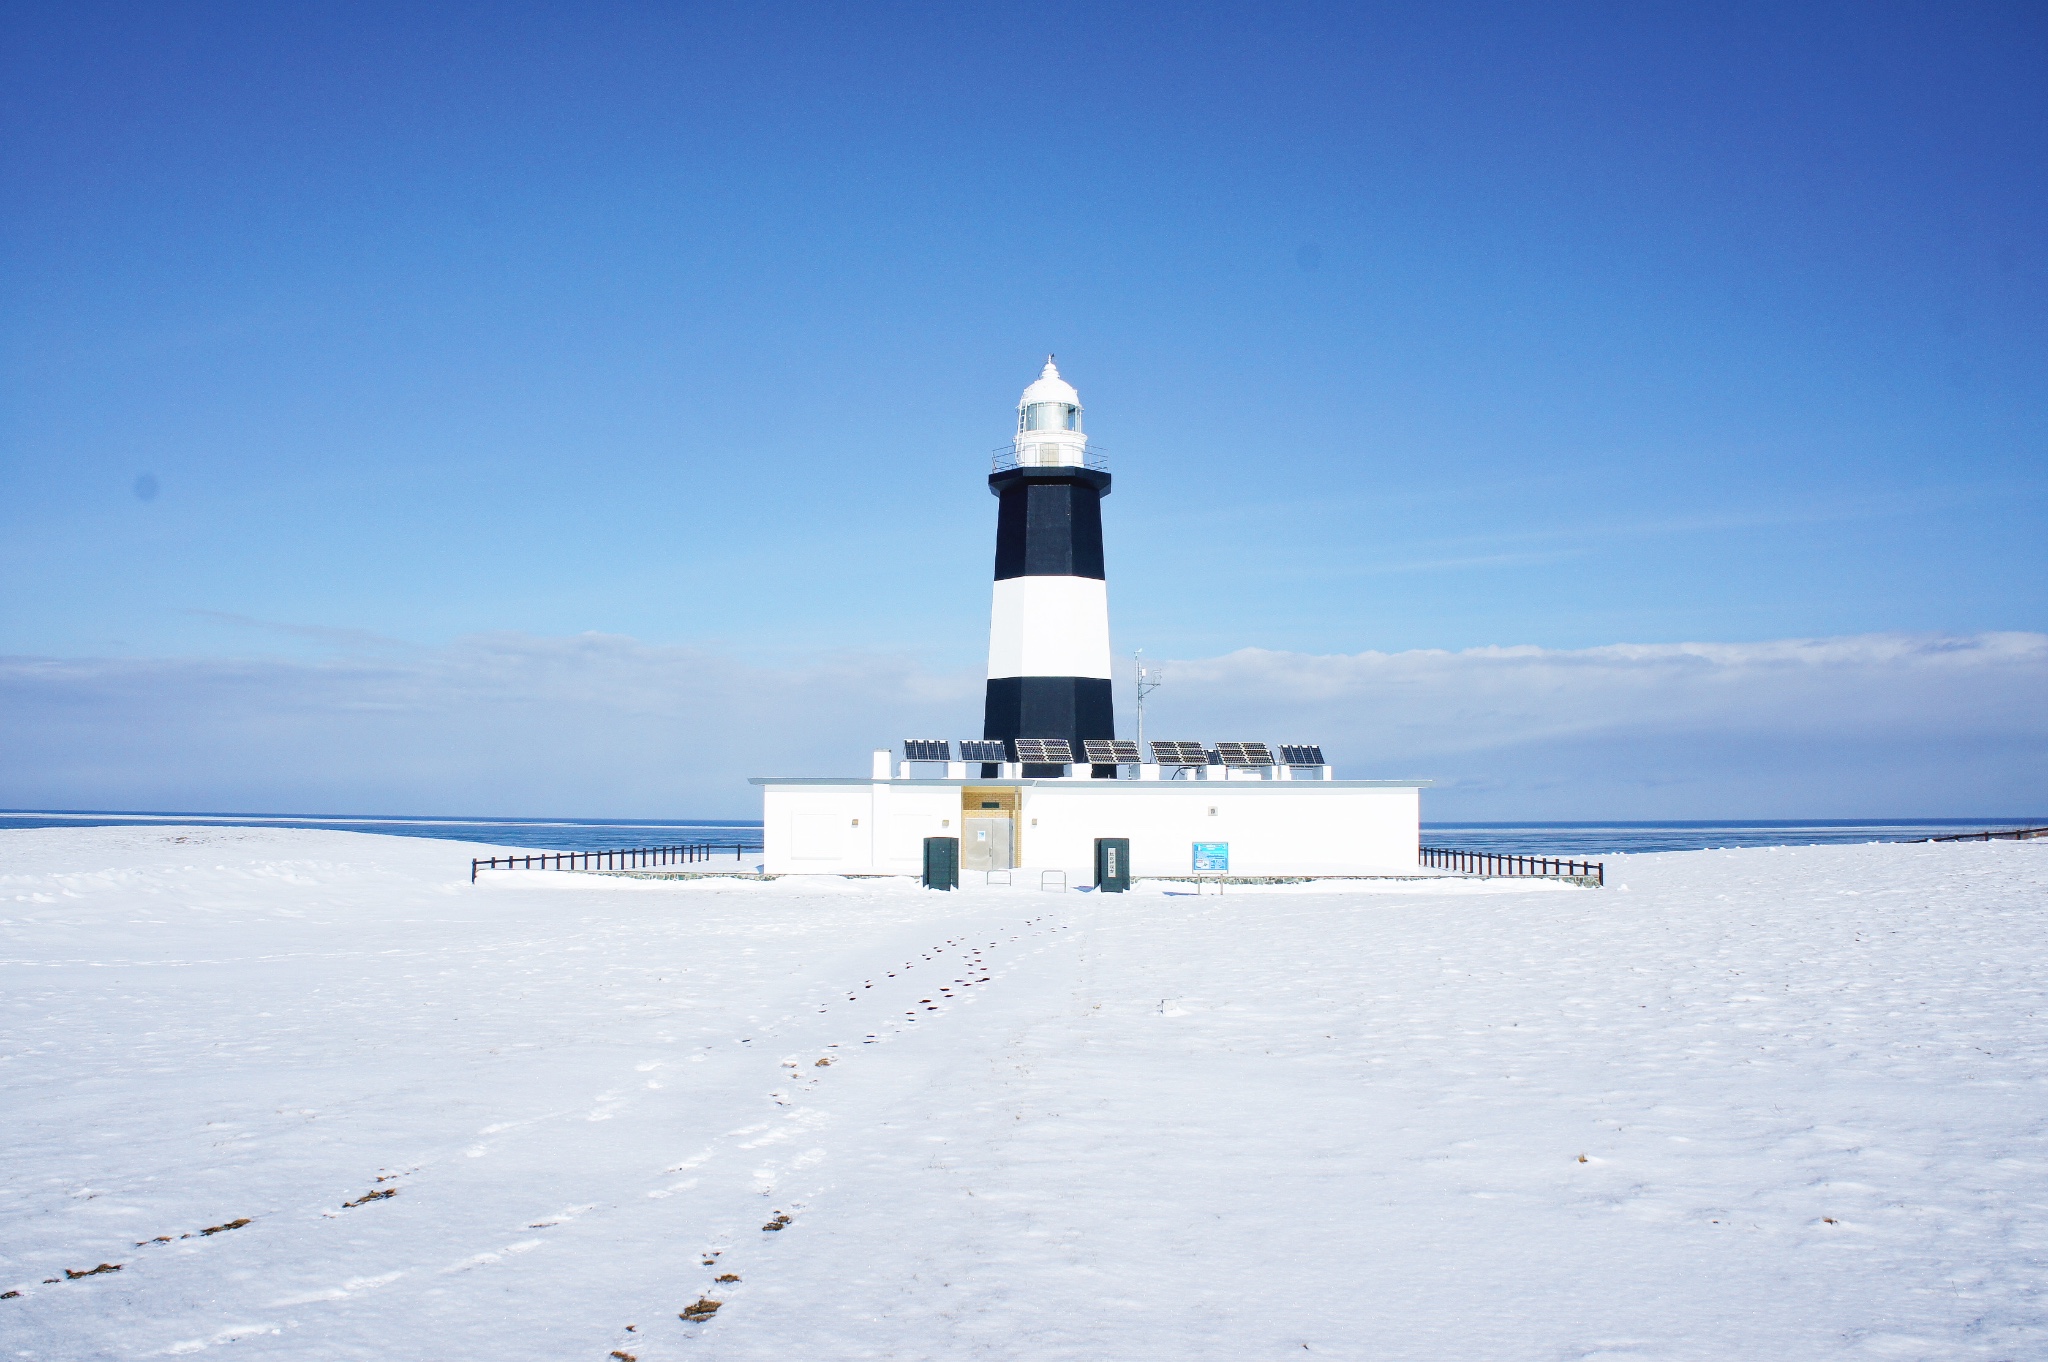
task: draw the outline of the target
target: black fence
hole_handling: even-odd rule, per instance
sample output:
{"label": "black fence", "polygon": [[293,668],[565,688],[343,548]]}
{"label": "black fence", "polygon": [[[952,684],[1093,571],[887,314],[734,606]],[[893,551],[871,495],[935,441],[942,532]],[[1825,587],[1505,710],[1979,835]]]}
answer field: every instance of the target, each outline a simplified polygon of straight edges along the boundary
{"label": "black fence", "polygon": [[2009,840],[2027,840],[2048,837],[2048,827],[2039,827],[1943,835],[1922,839],[1929,842]]}
{"label": "black fence", "polygon": [[730,847],[735,859],[762,850],[761,844],[738,841],[729,843],[705,842],[661,847],[571,852],[552,852],[488,858],[472,858],[472,884],[480,869],[615,870],[645,869],[710,861]]}
{"label": "black fence", "polygon": [[1604,887],[1604,863],[1490,853],[1444,848],[1420,847],[1420,862],[1423,867],[1489,877],[1535,877],[1588,880],[1597,887]]}

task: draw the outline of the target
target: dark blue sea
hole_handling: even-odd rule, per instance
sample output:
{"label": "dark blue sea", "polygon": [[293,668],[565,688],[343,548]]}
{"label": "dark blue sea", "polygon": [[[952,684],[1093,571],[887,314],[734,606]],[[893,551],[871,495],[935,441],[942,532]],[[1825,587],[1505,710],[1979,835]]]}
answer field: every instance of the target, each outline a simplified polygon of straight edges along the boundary
{"label": "dark blue sea", "polygon": [[[2048,826],[2048,815],[1954,819],[1547,822],[1424,822],[1422,840],[1426,845],[1517,854],[1581,857],[1607,854],[1742,847],[1910,841],[1965,832]],[[194,825],[312,828],[460,840],[533,849],[575,851],[710,842],[759,846],[760,822],[542,818],[450,818],[367,815],[280,815],[217,813],[72,811],[0,811],[0,829],[126,825]]]}
{"label": "dark blue sea", "polygon": [[1579,857],[1609,854],[1726,848],[1915,841],[1967,832],[2048,827],[2048,817],[1943,819],[1626,821],[1602,822],[1492,822],[1422,823],[1422,840],[1425,845],[1509,853]]}
{"label": "dark blue sea", "polygon": [[88,811],[0,811],[0,829],[103,826],[200,825],[322,829],[469,841],[530,849],[572,851],[635,848],[705,842],[738,842],[758,847],[762,837],[759,821],[734,823],[700,820],[656,820],[537,818],[453,818],[374,815],[287,815],[231,813]]}

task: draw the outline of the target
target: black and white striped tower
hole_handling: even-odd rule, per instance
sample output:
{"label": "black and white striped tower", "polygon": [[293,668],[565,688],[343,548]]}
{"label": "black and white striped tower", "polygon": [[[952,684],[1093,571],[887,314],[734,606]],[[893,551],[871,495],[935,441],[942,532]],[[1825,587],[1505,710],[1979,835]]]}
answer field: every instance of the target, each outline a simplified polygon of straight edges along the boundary
{"label": "black and white striped tower", "polygon": [[[1050,355],[1040,377],[1021,395],[1015,442],[997,455],[988,486],[1000,503],[984,732],[986,739],[1066,738],[1078,758],[1084,739],[1114,737],[1109,631],[1100,502],[1112,485],[1105,458],[1089,450],[1077,391],[1061,378]],[[1026,777],[1058,775],[1058,768],[1030,766]],[[1094,774],[1114,776],[1114,766]]]}

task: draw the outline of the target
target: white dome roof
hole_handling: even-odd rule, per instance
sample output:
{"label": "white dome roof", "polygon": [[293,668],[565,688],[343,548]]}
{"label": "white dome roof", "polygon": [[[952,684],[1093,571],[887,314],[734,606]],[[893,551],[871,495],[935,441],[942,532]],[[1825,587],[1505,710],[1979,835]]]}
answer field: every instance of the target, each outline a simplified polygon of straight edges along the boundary
{"label": "white dome roof", "polygon": [[1042,402],[1055,402],[1079,405],[1079,396],[1077,390],[1060,376],[1052,357],[1049,355],[1040,377],[1025,389],[1020,399],[1019,408]]}

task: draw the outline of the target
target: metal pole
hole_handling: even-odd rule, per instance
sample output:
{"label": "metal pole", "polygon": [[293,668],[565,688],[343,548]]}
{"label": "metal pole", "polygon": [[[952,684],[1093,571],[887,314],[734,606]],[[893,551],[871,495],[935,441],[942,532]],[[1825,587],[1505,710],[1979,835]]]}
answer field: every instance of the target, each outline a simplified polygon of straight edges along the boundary
{"label": "metal pole", "polygon": [[1145,700],[1150,693],[1158,688],[1161,683],[1156,673],[1144,664],[1141,649],[1134,652],[1136,704],[1136,738],[1141,763],[1147,759],[1145,744]]}

